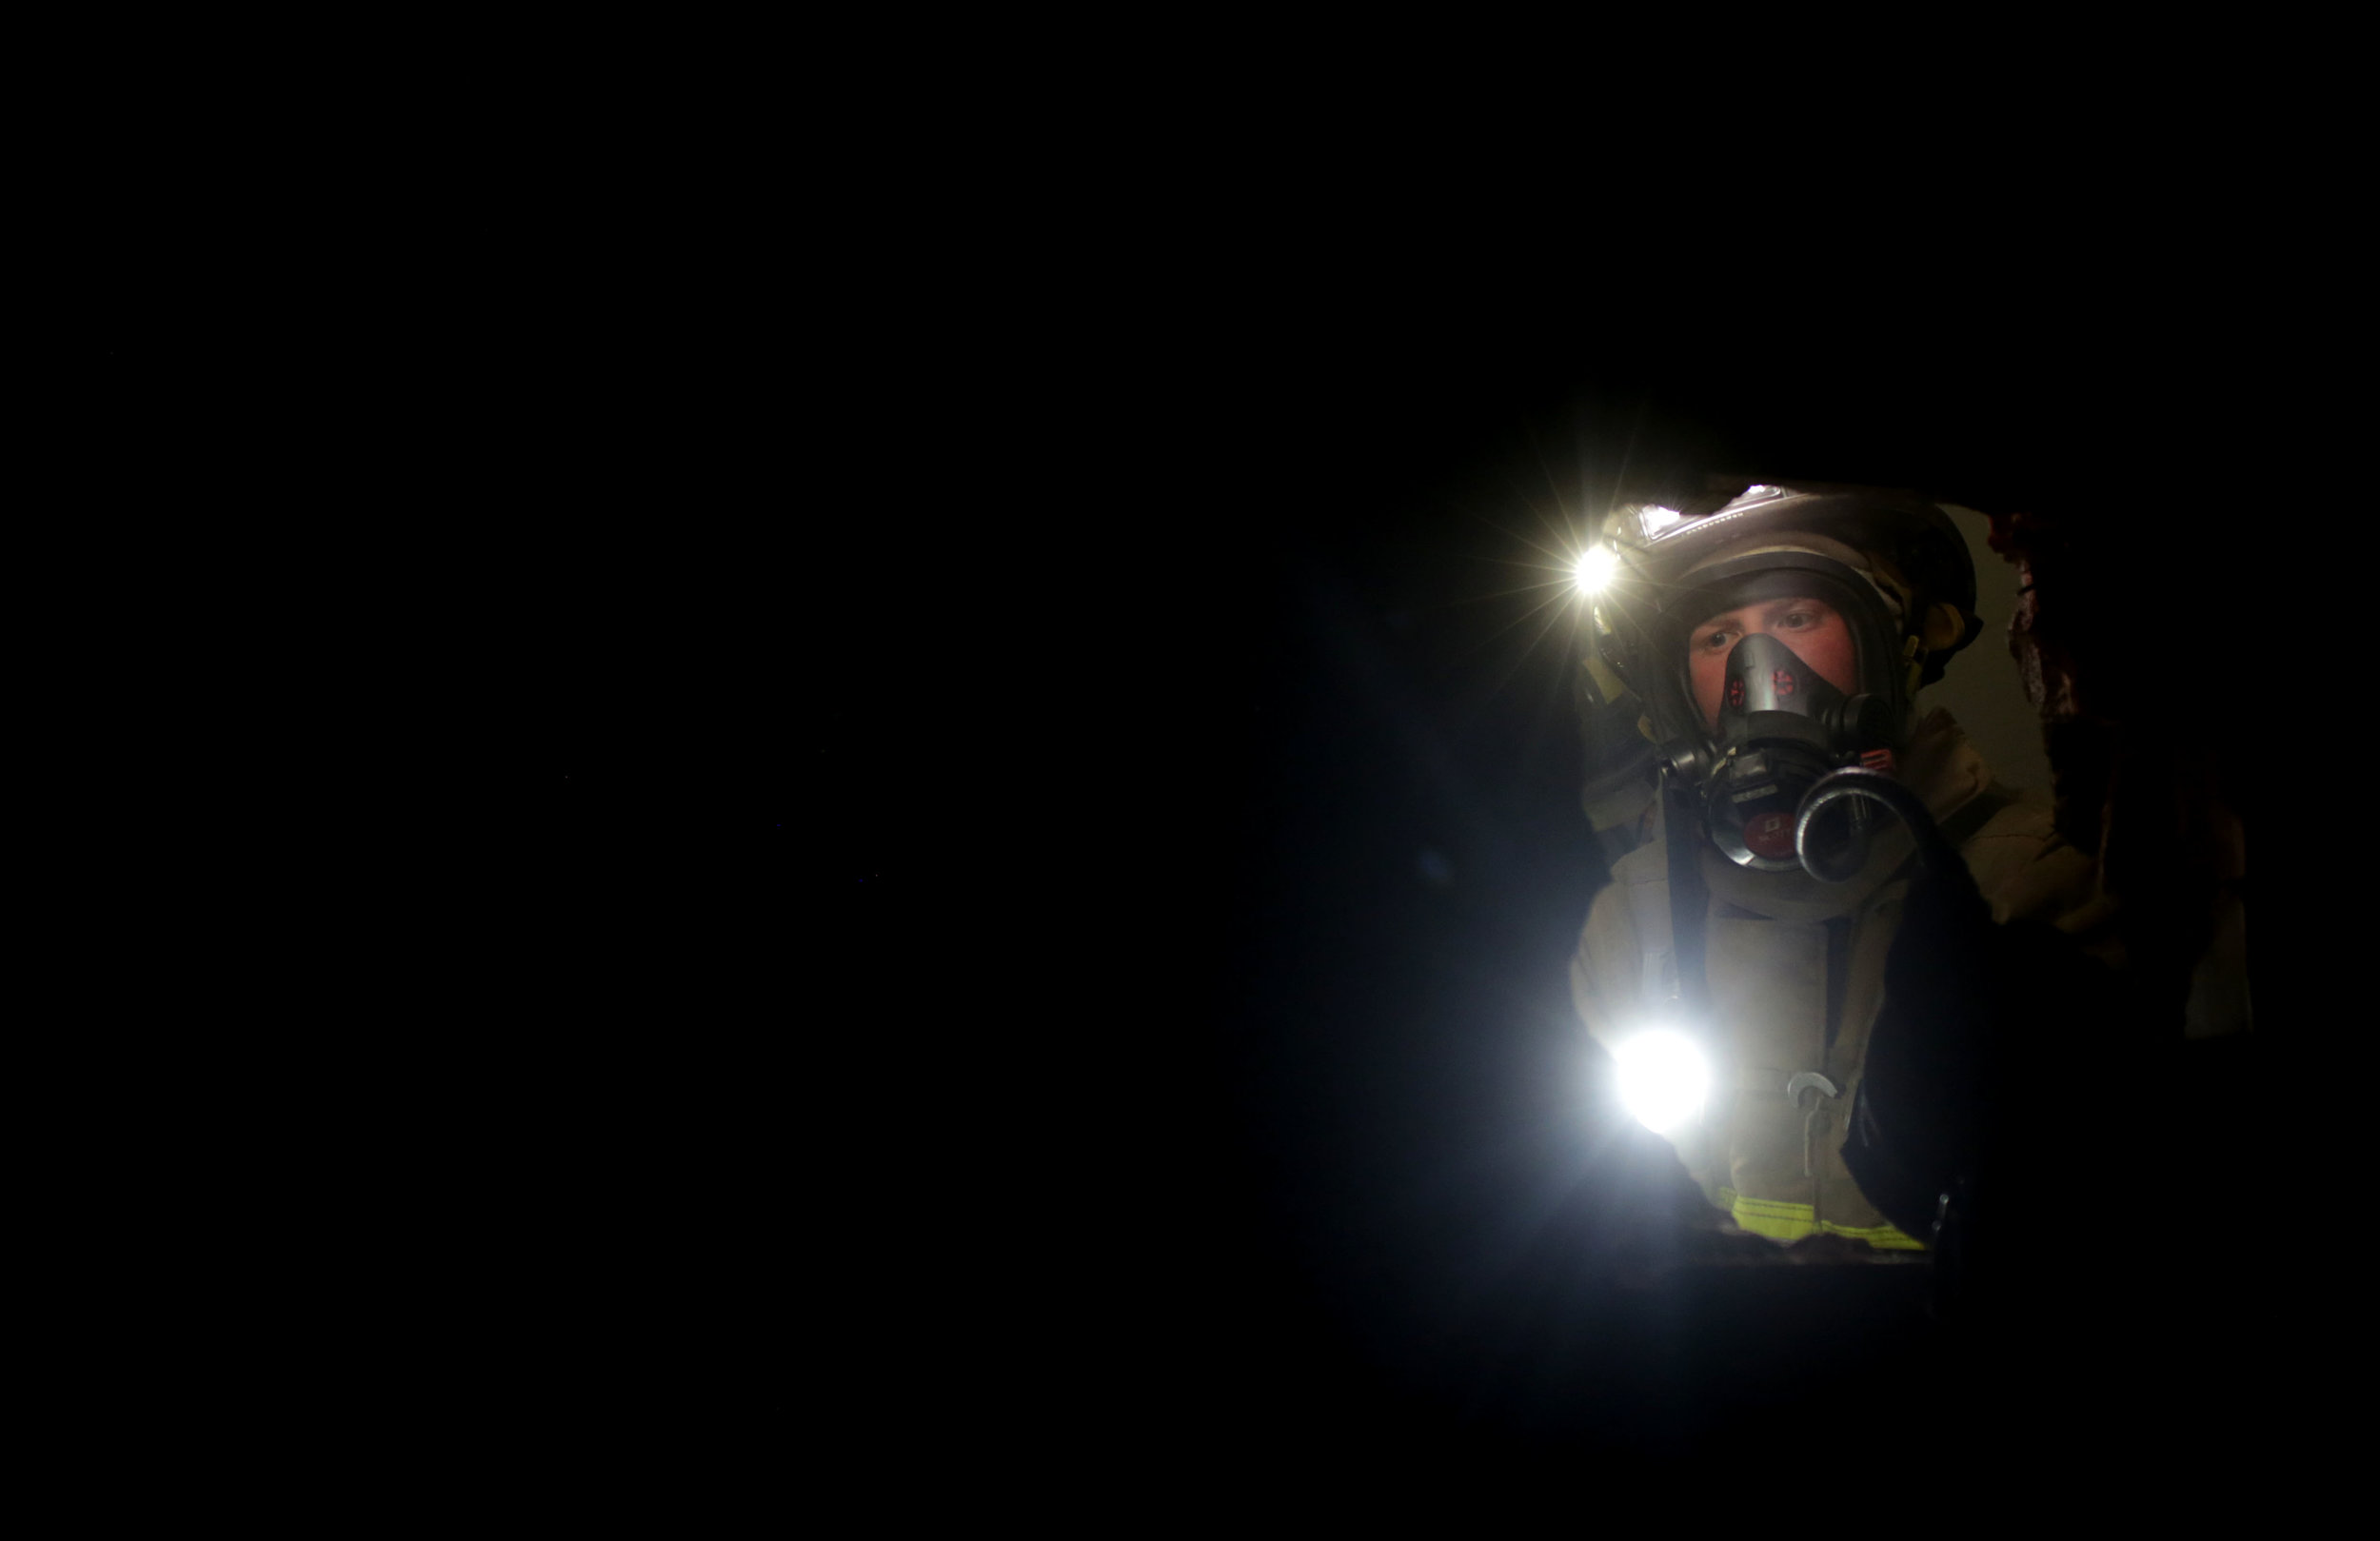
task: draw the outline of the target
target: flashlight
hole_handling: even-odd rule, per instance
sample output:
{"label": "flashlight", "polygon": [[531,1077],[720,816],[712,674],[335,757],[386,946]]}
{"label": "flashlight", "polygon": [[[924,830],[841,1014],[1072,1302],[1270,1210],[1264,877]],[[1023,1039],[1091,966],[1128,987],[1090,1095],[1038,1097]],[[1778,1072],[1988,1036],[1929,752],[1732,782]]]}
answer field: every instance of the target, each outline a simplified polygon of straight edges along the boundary
{"label": "flashlight", "polygon": [[1617,1069],[1617,1092],[1626,1110],[1655,1133],[1669,1135],[1699,1119],[1708,1091],[1709,1075],[1705,1060],[1694,1041],[1685,1034],[1669,1028],[1643,1032],[1617,1044],[1613,1051]]}

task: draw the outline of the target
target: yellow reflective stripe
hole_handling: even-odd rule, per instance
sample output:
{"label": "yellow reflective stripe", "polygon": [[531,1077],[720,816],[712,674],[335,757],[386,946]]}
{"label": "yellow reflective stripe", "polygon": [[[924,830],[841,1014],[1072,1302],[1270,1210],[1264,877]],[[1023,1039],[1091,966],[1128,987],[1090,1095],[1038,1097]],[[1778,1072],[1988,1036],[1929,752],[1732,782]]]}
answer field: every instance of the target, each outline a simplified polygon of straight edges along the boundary
{"label": "yellow reflective stripe", "polygon": [[1872,1247],[1881,1250],[1924,1250],[1924,1244],[1889,1224],[1866,1228],[1850,1227],[1831,1222],[1820,1222],[1822,1229],[1830,1233],[1863,1241]]}
{"label": "yellow reflective stripe", "polygon": [[1737,1218],[1756,1218],[1781,1225],[1799,1225],[1808,1230],[1815,1230],[1815,1209],[1809,1205],[1754,1200],[1740,1196],[1731,1208]]}
{"label": "yellow reflective stripe", "polygon": [[1782,1241],[1800,1240],[1818,1230],[1814,1207],[1808,1204],[1748,1198],[1728,1188],[1720,1188],[1719,1196],[1738,1226],[1756,1235]]}
{"label": "yellow reflective stripe", "polygon": [[1880,1250],[1924,1250],[1923,1244],[1889,1224],[1871,1227],[1855,1227],[1817,1219],[1814,1206],[1788,1201],[1755,1199],[1744,1196],[1723,1186],[1716,1195],[1740,1228],[1779,1241],[1795,1241],[1821,1232],[1858,1240]]}

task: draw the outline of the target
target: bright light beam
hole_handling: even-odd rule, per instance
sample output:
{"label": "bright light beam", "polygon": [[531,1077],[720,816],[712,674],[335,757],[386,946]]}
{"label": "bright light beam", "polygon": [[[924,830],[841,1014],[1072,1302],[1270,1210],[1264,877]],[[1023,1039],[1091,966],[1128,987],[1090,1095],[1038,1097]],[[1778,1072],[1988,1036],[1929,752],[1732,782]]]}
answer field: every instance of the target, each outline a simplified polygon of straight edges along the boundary
{"label": "bright light beam", "polygon": [[1656,1030],[1640,1034],[1617,1045],[1613,1054],[1618,1069],[1618,1092],[1625,1108],[1651,1131],[1665,1135],[1683,1127],[1700,1116],[1709,1084],[1708,1069],[1697,1048],[1684,1034],[1670,1030]]}
{"label": "bright light beam", "polygon": [[1583,593],[1596,594],[1608,583],[1617,567],[1617,554],[1608,545],[1599,543],[1588,547],[1578,558],[1575,571],[1577,587]]}

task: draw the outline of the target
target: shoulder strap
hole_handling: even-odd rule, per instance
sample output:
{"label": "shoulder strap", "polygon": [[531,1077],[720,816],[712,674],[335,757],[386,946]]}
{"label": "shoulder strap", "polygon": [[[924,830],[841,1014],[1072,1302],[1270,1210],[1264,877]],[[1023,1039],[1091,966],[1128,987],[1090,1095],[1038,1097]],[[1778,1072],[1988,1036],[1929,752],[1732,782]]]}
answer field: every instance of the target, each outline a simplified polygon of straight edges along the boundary
{"label": "shoulder strap", "polygon": [[1676,966],[1676,988],[1682,1007],[1696,1019],[1707,1018],[1709,1003],[1704,960],[1709,894],[1699,864],[1700,831],[1691,792],[1665,776],[1663,814],[1671,916],[1671,938]]}

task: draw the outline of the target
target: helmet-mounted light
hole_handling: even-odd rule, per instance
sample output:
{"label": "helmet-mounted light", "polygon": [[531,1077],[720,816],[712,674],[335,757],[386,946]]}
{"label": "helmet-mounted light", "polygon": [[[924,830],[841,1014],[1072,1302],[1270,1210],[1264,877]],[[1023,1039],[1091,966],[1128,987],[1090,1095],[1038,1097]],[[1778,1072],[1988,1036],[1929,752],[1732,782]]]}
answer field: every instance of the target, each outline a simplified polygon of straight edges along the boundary
{"label": "helmet-mounted light", "polygon": [[1618,569],[1618,555],[1608,543],[1598,543],[1588,547],[1578,558],[1575,570],[1576,582],[1580,592],[1589,595],[1597,594],[1606,586]]}

